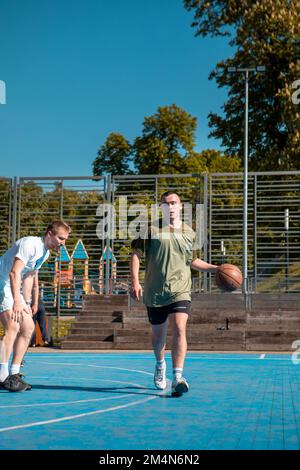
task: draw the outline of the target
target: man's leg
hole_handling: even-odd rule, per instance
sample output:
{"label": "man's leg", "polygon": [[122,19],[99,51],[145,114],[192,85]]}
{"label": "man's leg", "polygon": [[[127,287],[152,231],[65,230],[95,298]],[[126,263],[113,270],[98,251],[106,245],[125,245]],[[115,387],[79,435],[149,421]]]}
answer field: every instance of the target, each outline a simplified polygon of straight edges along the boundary
{"label": "man's leg", "polygon": [[23,358],[27,350],[32,334],[34,330],[34,323],[30,314],[23,312],[22,316],[22,320],[20,326],[20,330],[15,340],[13,348],[13,352],[12,367],[16,366],[20,366]]}
{"label": "man's leg", "polygon": [[187,349],[186,330],[186,326],[188,318],[188,314],[182,312],[178,312],[169,314],[169,318],[171,326],[172,332],[172,358],[173,372],[172,395],[175,396],[179,396],[188,391],[188,385],[186,381],[182,376]]}
{"label": "man's leg", "polygon": [[3,382],[9,374],[8,369],[8,365],[11,353],[12,353],[15,340],[18,333],[20,329],[20,324],[12,320],[11,315],[11,311],[7,310],[0,314],[0,321],[4,329],[5,334],[2,340],[1,346],[0,369],[0,382]]}
{"label": "man's leg", "polygon": [[164,323],[157,325],[153,325],[152,323],[152,345],[155,356],[157,361],[161,361],[164,360],[165,349],[166,343],[166,338],[168,322],[167,323],[167,319]]}
{"label": "man's leg", "polygon": [[188,315],[182,312],[178,313],[173,313],[169,315],[169,320],[171,325],[172,335],[172,360],[173,368],[179,368],[183,369],[184,365],[185,358],[187,350],[186,329],[187,319],[188,321]]}
{"label": "man's leg", "polygon": [[37,319],[41,332],[42,338],[44,342],[48,343],[49,339],[48,338],[47,325],[46,316],[46,312],[43,304],[40,301],[39,306],[39,308],[37,314]]}
{"label": "man's leg", "polygon": [[164,355],[165,353],[166,339],[168,322],[167,319],[164,323],[156,325],[152,325],[152,345],[153,349],[156,359],[156,363],[154,377],[154,383],[157,389],[165,389],[167,384],[166,379],[166,365]]}
{"label": "man's leg", "polygon": [[33,319],[34,327],[33,331],[29,344],[29,346],[31,346],[35,347],[36,343],[36,328],[35,330],[36,323],[38,319],[37,317],[37,313],[31,318]]}

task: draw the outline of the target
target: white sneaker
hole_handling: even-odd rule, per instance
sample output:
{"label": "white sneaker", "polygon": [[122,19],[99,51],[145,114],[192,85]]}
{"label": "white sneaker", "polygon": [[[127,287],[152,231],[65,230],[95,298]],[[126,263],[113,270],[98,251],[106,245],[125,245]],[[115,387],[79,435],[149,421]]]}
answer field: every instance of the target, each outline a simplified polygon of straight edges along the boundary
{"label": "white sneaker", "polygon": [[167,385],[166,376],[166,366],[162,367],[158,367],[156,364],[154,375],[154,383],[156,388],[161,390],[165,389]]}
{"label": "white sneaker", "polygon": [[189,390],[189,386],[185,378],[183,377],[182,377],[178,379],[174,379],[172,383],[172,396],[176,397],[180,397],[183,393],[187,393]]}

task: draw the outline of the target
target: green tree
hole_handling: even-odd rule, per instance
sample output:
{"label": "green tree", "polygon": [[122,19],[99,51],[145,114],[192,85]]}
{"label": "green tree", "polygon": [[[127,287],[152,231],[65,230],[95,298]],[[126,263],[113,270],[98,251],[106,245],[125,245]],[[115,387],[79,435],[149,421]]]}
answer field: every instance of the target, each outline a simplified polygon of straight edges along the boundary
{"label": "green tree", "polygon": [[0,214],[0,256],[8,249],[11,241],[12,232],[11,211],[12,203],[11,205],[12,195],[12,181],[9,179],[0,177],[0,209],[1,207]]}
{"label": "green tree", "polygon": [[143,124],[142,136],[136,138],[133,145],[134,162],[137,172],[141,174],[185,173],[187,168],[186,161],[187,156],[192,152],[195,145],[195,135],[197,119],[179,107],[174,104],[170,106],[159,107],[157,113],[149,117],[146,117]]}
{"label": "green tree", "polygon": [[210,2],[203,0],[184,0],[185,9],[194,12],[194,21],[192,25],[196,30],[196,36],[231,36],[230,44],[235,48],[234,58],[219,62],[209,78],[215,78],[219,87],[229,86],[229,97],[223,108],[223,116],[213,113],[209,114],[209,125],[212,129],[210,136],[221,139],[223,145],[229,155],[238,154],[241,158],[243,154],[244,86],[244,77],[241,73],[229,74],[225,71],[228,66],[241,66],[266,65],[266,74],[251,74],[249,84],[249,161],[251,170],[294,170],[300,168],[300,107],[292,102],[293,84],[300,76],[300,5],[298,0],[214,0]]}
{"label": "green tree", "polygon": [[237,172],[241,171],[241,163],[240,159],[236,156],[230,157],[220,151],[212,149],[206,149],[199,153],[195,152],[191,153],[186,160],[187,165],[190,173],[201,173],[205,172],[214,173]]}
{"label": "green tree", "polygon": [[105,142],[98,151],[98,155],[93,163],[93,176],[100,176],[105,174],[120,175],[129,174],[133,172],[130,169],[130,164],[131,146],[124,136],[118,133],[110,133]]}

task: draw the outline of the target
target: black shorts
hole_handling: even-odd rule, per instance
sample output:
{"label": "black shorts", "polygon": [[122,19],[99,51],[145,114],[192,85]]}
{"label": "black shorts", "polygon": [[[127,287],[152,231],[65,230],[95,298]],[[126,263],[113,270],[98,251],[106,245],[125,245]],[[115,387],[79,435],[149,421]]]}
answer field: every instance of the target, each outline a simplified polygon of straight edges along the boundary
{"label": "black shorts", "polygon": [[149,320],[152,325],[157,325],[162,324],[166,321],[169,314],[179,312],[183,313],[190,314],[191,310],[191,301],[183,300],[182,301],[178,301],[168,305],[160,307],[147,307],[148,316]]}

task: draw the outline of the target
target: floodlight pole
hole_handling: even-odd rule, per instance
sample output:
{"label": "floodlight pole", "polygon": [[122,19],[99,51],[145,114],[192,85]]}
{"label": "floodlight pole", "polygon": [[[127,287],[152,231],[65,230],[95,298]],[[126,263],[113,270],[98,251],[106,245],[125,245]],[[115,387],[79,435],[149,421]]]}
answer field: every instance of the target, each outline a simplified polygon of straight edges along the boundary
{"label": "floodlight pole", "polygon": [[243,293],[248,293],[248,132],[249,88],[249,72],[265,72],[265,66],[258,66],[256,67],[228,67],[228,72],[240,72],[244,73],[245,81],[245,104],[244,127],[244,161],[243,184],[244,182],[243,191],[243,286],[242,284]]}
{"label": "floodlight pole", "polygon": [[287,209],[289,208],[285,209],[285,218],[284,216],[285,222],[285,237],[286,253],[285,272],[285,286],[286,292],[288,292],[289,286],[289,209]]}
{"label": "floodlight pole", "polygon": [[247,294],[248,288],[248,110],[249,100],[248,96],[249,86],[249,71],[250,70],[246,69],[245,74],[245,121],[244,126],[245,130],[244,135],[244,176],[243,199],[243,292]]}

